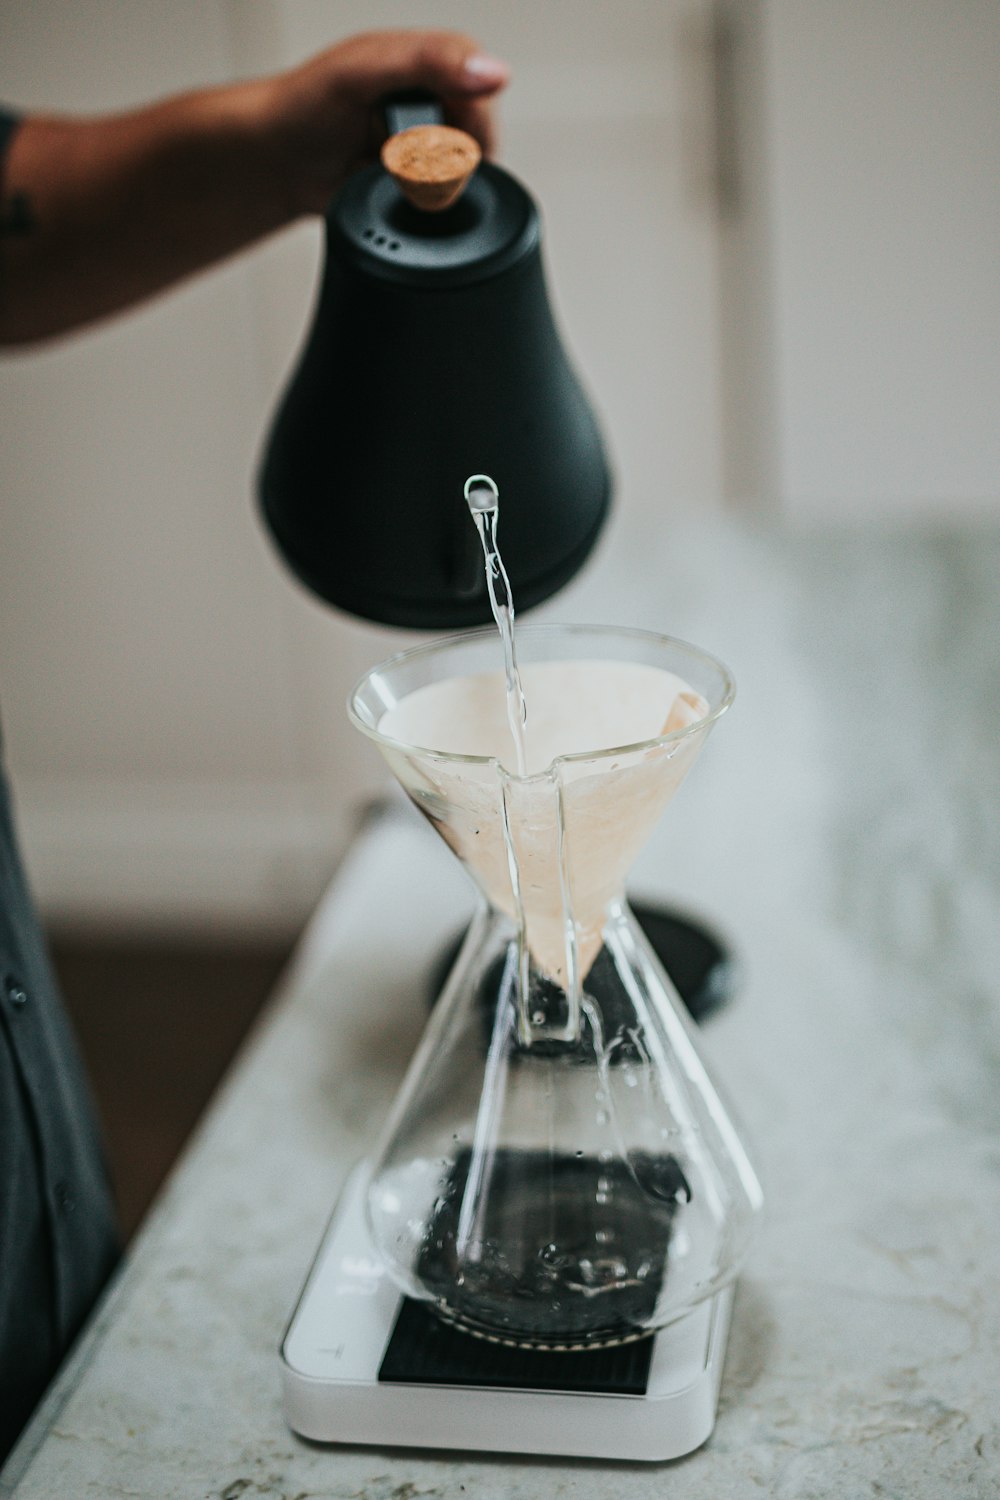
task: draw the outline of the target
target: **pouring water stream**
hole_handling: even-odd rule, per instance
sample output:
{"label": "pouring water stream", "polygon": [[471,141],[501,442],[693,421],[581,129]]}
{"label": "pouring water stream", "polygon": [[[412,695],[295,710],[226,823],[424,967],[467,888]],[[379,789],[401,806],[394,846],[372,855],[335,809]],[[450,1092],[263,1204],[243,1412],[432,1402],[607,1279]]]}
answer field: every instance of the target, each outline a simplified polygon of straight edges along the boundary
{"label": "pouring water stream", "polygon": [[[541,1036],[566,1042],[578,1042],[581,1024],[581,990],[577,949],[577,930],[573,915],[562,787],[557,788],[560,892],[562,901],[566,973],[566,1015],[558,1021],[537,1002],[530,1006],[530,956],[527,939],[526,916],[520,892],[520,871],[510,823],[506,782],[503,803],[504,834],[512,889],[520,927],[518,1028],[522,1043],[529,1044]],[[517,777],[527,777],[526,723],[527,708],[516,657],[514,634],[514,609],[511,585],[498,547],[499,493],[496,483],[488,475],[478,474],[468,477],[463,492],[482,543],[491,608],[500,636],[504,655],[507,718],[514,747]]]}
{"label": "pouring water stream", "polygon": [[513,629],[514,609],[510,582],[498,548],[497,531],[499,512],[499,492],[495,483],[488,475],[476,474],[465,482],[464,494],[481,540],[486,564],[486,577],[492,612],[500,634],[504,655],[507,698],[507,716],[514,745],[517,775],[523,778],[527,775],[525,730],[527,714],[525,700],[516,660]]}

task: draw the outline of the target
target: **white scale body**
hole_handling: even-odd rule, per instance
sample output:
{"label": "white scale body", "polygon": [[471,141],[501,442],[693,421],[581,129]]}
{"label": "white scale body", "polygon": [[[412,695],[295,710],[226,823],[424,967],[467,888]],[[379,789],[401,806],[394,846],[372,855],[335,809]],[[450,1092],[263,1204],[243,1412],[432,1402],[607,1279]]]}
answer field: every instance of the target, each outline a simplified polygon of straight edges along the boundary
{"label": "white scale body", "polygon": [[367,1234],[363,1205],[368,1173],[362,1165],[349,1179],[323,1239],[281,1348],[286,1417],[293,1430],[309,1440],[389,1447],[413,1447],[648,1461],[675,1459],[704,1444],[714,1425],[732,1302],[730,1286],[655,1336],[646,1392],[642,1395],[379,1382],[378,1373],[403,1297],[379,1260]]}

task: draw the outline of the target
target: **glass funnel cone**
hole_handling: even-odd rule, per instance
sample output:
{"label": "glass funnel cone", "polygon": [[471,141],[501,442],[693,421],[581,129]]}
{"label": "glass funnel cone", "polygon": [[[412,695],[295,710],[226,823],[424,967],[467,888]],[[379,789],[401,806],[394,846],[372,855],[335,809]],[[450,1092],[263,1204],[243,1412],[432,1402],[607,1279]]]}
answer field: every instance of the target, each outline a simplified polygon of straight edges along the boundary
{"label": "glass funnel cone", "polygon": [[631,864],[734,692],[722,665],[691,646],[646,632],[580,627],[519,629],[518,649],[528,714],[526,775],[515,775],[496,634],[488,630],[405,652],[367,674],[351,695],[350,716],[379,748],[409,796],[461,860],[480,892],[482,902],[400,1093],[374,1167],[367,1205],[374,1242],[404,1291],[434,1304],[440,1314],[487,1338],[565,1349],[638,1337],[680,1316],[734,1276],[747,1246],[761,1193],[742,1144],[700,1061],[676,995],[627,908],[623,887]]}

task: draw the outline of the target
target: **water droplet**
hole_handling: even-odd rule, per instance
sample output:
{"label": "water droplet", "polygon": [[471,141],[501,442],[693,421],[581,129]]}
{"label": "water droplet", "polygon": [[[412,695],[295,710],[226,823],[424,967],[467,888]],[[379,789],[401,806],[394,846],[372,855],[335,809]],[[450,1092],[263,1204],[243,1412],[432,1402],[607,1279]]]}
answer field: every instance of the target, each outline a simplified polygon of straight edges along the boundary
{"label": "water droplet", "polygon": [[549,1270],[558,1271],[564,1268],[567,1263],[568,1258],[564,1251],[561,1251],[558,1245],[554,1243],[549,1243],[538,1252],[538,1258]]}

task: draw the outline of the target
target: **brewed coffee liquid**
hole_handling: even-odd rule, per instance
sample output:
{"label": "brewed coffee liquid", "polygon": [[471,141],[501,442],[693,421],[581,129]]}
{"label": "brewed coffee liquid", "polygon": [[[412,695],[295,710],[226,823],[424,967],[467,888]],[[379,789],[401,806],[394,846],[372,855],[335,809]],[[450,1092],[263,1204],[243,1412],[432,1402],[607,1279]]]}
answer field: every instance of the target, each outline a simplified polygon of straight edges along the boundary
{"label": "brewed coffee liquid", "polygon": [[418,1277],[437,1298],[438,1312],[491,1338],[559,1348],[616,1343],[648,1333],[662,1285],[676,1207],[689,1200],[688,1185],[675,1156],[644,1156],[627,1163],[504,1149],[493,1155],[477,1195],[478,1210],[472,1234],[459,1254],[459,1227],[471,1156],[467,1151],[458,1159],[431,1220],[416,1269]]}

